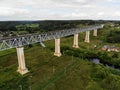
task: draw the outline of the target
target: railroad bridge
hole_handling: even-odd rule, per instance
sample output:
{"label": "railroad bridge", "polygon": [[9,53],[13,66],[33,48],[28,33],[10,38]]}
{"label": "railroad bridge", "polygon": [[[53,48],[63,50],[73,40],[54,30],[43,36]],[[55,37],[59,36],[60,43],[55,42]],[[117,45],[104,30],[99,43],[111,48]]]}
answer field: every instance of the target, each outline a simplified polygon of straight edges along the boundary
{"label": "railroad bridge", "polygon": [[60,47],[60,38],[63,37],[67,36],[74,35],[73,46],[75,48],[79,48],[78,43],[78,36],[80,32],[86,32],[85,38],[85,42],[88,43],[90,42],[90,31],[94,30],[93,32],[93,36],[97,36],[97,30],[103,28],[104,25],[95,25],[93,26],[88,26],[81,28],[75,28],[63,30],[59,30],[47,32],[39,34],[21,35],[23,36],[9,37],[1,38],[0,41],[0,51],[7,50],[7,49],[16,48],[17,52],[18,60],[18,69],[17,71],[21,74],[23,75],[24,74],[28,72],[29,72],[27,68],[25,63],[24,50],[24,46],[27,45],[36,43],[40,43],[43,47],[45,47],[43,43],[42,42],[53,39],[55,39],[55,50],[54,55],[59,57],[61,56]]}

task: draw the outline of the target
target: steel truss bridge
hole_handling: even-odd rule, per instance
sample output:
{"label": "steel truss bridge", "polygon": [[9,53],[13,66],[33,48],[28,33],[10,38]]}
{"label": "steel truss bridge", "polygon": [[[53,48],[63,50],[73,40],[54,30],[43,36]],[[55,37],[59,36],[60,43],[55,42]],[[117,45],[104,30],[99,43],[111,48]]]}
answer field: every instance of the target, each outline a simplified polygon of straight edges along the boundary
{"label": "steel truss bridge", "polygon": [[103,25],[97,25],[93,26],[89,26],[81,28],[75,28],[63,30],[59,30],[47,32],[39,34],[32,34],[19,36],[13,37],[5,37],[0,39],[0,51],[9,49],[23,46],[36,43],[39,43],[44,44],[41,42],[45,41],[58,38],[72,35],[82,32],[89,31],[97,29],[103,28]]}

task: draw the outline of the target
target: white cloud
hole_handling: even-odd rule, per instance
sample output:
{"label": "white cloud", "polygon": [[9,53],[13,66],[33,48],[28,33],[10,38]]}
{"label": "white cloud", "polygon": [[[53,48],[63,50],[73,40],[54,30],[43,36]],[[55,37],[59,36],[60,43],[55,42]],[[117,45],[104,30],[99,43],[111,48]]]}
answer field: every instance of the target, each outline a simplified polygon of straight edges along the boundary
{"label": "white cloud", "polygon": [[99,11],[98,16],[103,16],[104,14],[104,12],[100,12]]}
{"label": "white cloud", "polygon": [[120,21],[120,12],[116,11],[120,8],[120,5],[116,5],[116,4],[112,2],[120,2],[119,0],[0,0],[0,20],[25,20],[23,19],[30,20],[34,20],[39,19],[37,20],[52,19],[119,19]]}
{"label": "white cloud", "polygon": [[20,9],[7,7],[0,7],[0,16],[9,16],[23,14],[28,14],[30,12],[28,10],[24,9]]}
{"label": "white cloud", "polygon": [[112,0],[106,0],[109,1],[114,1]]}
{"label": "white cloud", "polygon": [[116,16],[120,16],[120,12],[118,11],[116,12],[115,13]]}
{"label": "white cloud", "polygon": [[109,2],[120,2],[117,0],[106,0]]}
{"label": "white cloud", "polygon": [[80,17],[78,18],[82,17],[82,18],[87,16],[87,14],[85,13],[79,13],[75,12],[77,13],[73,13],[72,12],[71,17],[78,17],[76,18]]}

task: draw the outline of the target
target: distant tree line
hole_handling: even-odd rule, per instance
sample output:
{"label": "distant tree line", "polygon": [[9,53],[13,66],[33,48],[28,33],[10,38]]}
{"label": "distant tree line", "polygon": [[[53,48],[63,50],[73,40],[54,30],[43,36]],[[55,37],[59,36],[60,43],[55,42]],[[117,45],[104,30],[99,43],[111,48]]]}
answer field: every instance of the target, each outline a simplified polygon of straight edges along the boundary
{"label": "distant tree line", "polygon": [[[47,21],[0,21],[0,31],[4,32],[5,31],[14,31],[25,30],[31,33],[32,33],[37,30],[45,31],[58,30],[71,28],[75,28],[76,26],[81,24],[85,26],[86,25],[91,25],[104,23],[106,21],[98,20],[100,21],[95,20],[97,21],[89,20],[65,20],[67,21],[63,20],[64,21],[60,20],[62,21],[56,20],[53,21],[51,20]],[[35,25],[36,25],[38,26],[36,27],[31,27]],[[17,28],[20,27],[20,29]]]}

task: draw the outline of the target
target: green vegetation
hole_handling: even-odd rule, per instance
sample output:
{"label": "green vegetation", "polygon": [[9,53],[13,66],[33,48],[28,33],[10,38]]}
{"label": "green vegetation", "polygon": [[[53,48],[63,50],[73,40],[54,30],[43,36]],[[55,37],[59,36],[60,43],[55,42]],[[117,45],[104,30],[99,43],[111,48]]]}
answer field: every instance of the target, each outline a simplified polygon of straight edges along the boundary
{"label": "green vegetation", "polygon": [[71,56],[72,55],[75,57],[79,57],[79,58],[91,60],[92,59],[97,58],[101,61],[100,62],[104,64],[104,65],[107,64],[111,66],[113,66],[117,68],[119,68],[120,66],[120,57],[118,53],[116,52],[107,53],[107,52],[92,50],[92,51],[84,49],[83,50],[81,49],[70,49],[68,46],[68,49],[67,47],[65,51],[64,49],[64,54]]}
{"label": "green vegetation", "polygon": [[14,28],[18,29],[16,30],[20,32],[23,31],[28,31],[28,33],[35,33],[35,31],[39,31],[39,24],[21,24],[19,25],[18,25]]}
{"label": "green vegetation", "polygon": [[107,42],[112,43],[120,43],[120,30],[119,29],[114,31],[113,30],[111,31],[110,32],[107,37]]}
{"label": "green vegetation", "polygon": [[[6,32],[7,31],[15,31],[19,30],[19,29],[23,31],[24,30],[28,30],[30,29],[25,29],[29,27],[33,29],[34,28],[40,28],[38,29],[41,30],[46,31],[50,30],[48,31],[52,30],[56,30],[60,29],[60,30],[62,29],[73,28],[77,26],[81,26],[90,25],[101,24],[106,23],[109,21],[95,20],[50,20],[46,21],[4,21],[6,22],[0,21],[0,31]],[[110,21],[108,22],[113,22],[117,24],[120,24],[120,22],[118,21]],[[35,30],[37,29],[34,29]]]}
{"label": "green vegetation", "polygon": [[[31,71],[30,72],[23,76],[16,72],[18,66],[17,61],[17,57],[15,49],[11,49],[6,51],[1,51],[0,54],[0,90],[18,90],[22,87],[23,90],[30,90],[31,87],[32,89],[33,90],[120,90],[120,71],[118,70],[108,68],[101,64],[97,65],[89,61],[91,59],[95,58],[99,58],[104,65],[106,63],[112,65],[116,67],[120,67],[120,53],[110,52],[106,52],[101,50],[102,46],[107,44],[110,45],[114,45],[111,42],[110,44],[106,42],[106,38],[108,34],[112,29],[112,28],[106,26],[103,30],[99,30],[98,33],[98,37],[93,37],[91,33],[91,43],[88,44],[83,42],[84,41],[85,33],[80,33],[79,38],[79,49],[76,49],[72,48],[73,41],[73,37],[71,37],[61,38],[61,49],[62,55],[61,57],[57,57],[53,56],[54,50],[54,40],[47,41],[45,42],[46,48],[41,47],[39,44],[35,44],[31,47],[25,46],[25,56],[27,68]],[[120,46],[119,42],[114,44],[115,45],[119,47]],[[98,47],[94,47],[95,44]]]}
{"label": "green vegetation", "polygon": [[80,27],[89,25],[100,24],[103,22],[106,22],[104,21],[100,21],[84,20],[66,20],[68,21],[62,20],[52,20],[54,21],[49,20],[47,21],[10,21],[0,22],[0,38],[1,36],[3,37],[16,36],[26,34],[34,33],[38,33],[50,31],[55,30],[67,29],[72,28]]}

